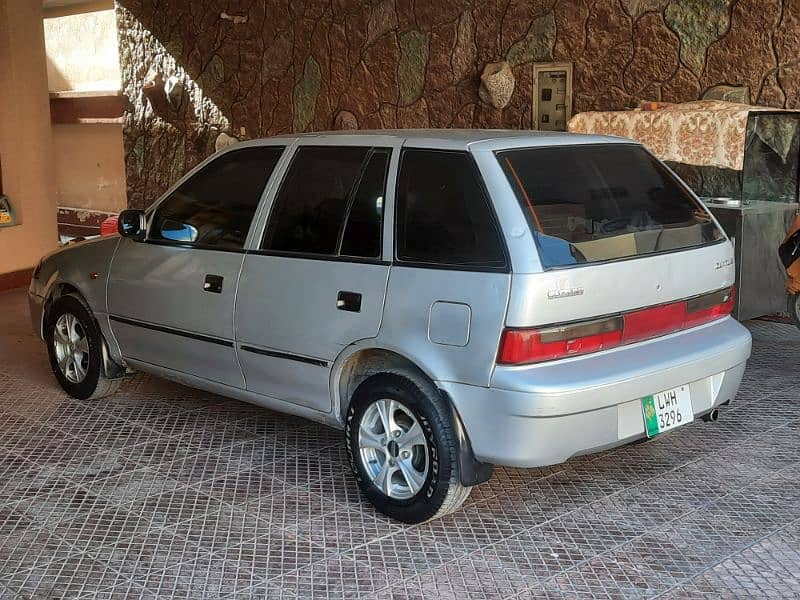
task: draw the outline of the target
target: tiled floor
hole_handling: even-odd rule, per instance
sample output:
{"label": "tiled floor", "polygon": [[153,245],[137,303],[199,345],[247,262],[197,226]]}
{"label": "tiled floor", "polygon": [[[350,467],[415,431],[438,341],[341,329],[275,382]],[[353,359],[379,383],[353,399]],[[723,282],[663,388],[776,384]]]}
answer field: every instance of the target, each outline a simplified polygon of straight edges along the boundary
{"label": "tiled floor", "polygon": [[490,483],[476,488],[462,512],[414,528],[387,521],[361,500],[348,474],[339,433],[317,425],[142,375],[127,380],[116,397],[94,403],[67,399],[50,375],[43,348],[30,332],[22,292],[0,294],[0,576],[0,597],[67,598],[367,597],[390,598],[625,597],[662,594],[668,597],[797,597],[800,590],[800,332],[781,324],[753,323],[754,353],[738,400],[713,424],[697,423],[653,441],[574,460],[557,467],[534,470],[498,469]]}

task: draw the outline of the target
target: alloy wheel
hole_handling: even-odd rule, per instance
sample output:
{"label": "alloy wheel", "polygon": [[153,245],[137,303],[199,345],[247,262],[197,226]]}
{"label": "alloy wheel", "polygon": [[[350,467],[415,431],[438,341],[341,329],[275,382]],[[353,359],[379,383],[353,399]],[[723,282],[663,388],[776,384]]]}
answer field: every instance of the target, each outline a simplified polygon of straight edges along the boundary
{"label": "alloy wheel", "polygon": [[61,372],[70,383],[81,383],[86,378],[89,366],[89,345],[86,333],[78,318],[70,313],[64,313],[57,320],[54,329],[53,342],[57,363]]}
{"label": "alloy wheel", "polygon": [[394,499],[408,499],[414,497],[423,487],[427,479],[430,466],[430,459],[426,436],[419,422],[412,412],[402,403],[393,399],[379,399],[371,404],[365,411],[360,423],[358,433],[358,441],[361,463],[372,483],[387,496]]}

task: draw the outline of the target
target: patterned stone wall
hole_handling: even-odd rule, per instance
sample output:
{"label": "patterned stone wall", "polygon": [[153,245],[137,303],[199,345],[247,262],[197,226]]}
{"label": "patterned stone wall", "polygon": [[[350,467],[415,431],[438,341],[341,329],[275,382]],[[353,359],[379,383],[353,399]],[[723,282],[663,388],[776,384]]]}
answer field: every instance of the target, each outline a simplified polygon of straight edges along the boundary
{"label": "patterned stone wall", "polygon": [[[572,61],[574,65],[574,111],[625,108],[640,100],[686,101],[698,98],[716,84],[748,85],[754,102],[774,106],[800,108],[800,0],[273,0],[116,0],[124,90],[130,101],[125,130],[129,204],[140,207],[149,204],[176,178],[233,136],[240,139],[293,131],[325,130],[334,128],[457,127],[531,128],[532,63],[539,61]],[[478,99],[479,74],[487,63],[509,61],[517,81],[509,104],[498,110]]]}

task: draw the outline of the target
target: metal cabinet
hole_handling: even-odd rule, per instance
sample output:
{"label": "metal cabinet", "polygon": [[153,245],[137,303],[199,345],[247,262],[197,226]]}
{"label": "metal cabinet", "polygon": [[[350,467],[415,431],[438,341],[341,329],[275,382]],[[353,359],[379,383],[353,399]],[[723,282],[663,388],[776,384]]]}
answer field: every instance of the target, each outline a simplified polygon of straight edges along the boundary
{"label": "metal cabinet", "polygon": [[708,207],[734,242],[735,248],[737,301],[733,315],[741,321],[765,315],[786,311],[785,271],[777,253],[777,248],[794,216],[798,205],[775,202],[758,201],[742,206],[726,206],[709,204]]}

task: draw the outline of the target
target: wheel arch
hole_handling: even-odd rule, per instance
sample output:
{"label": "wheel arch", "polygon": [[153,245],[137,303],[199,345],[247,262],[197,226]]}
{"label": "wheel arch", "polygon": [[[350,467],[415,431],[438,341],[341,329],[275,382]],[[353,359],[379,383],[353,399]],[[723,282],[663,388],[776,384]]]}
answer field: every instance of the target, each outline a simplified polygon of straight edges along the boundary
{"label": "wheel arch", "polygon": [[101,339],[103,372],[105,376],[112,379],[122,377],[126,372],[126,367],[120,364],[116,357],[112,355],[111,347],[103,328],[81,289],[69,282],[57,279],[49,288],[43,302],[40,330],[41,337],[46,340],[45,329],[48,325],[49,314],[57,300],[68,295],[75,297],[87,310],[97,324]]}
{"label": "wheel arch", "polygon": [[334,417],[343,423],[345,419],[352,395],[359,384],[372,375],[383,372],[392,372],[405,373],[423,379],[436,389],[435,380],[428,372],[418,366],[417,362],[397,350],[376,346],[354,346],[347,347],[334,363],[331,376],[332,402]]}
{"label": "wheel arch", "polygon": [[49,315],[55,302],[60,298],[66,295],[74,295],[91,311],[85,296],[78,287],[68,282],[60,280],[57,280],[50,285],[43,301],[42,314],[40,325],[40,334],[44,339],[45,331],[45,327],[48,321]]}
{"label": "wheel arch", "polygon": [[438,394],[450,409],[452,421],[458,436],[459,468],[461,483],[470,486],[487,481],[493,472],[493,465],[480,462],[475,457],[468,434],[456,407],[449,395],[436,385],[434,378],[415,361],[397,350],[374,346],[352,346],[343,352],[334,364],[331,375],[332,403],[335,418],[344,423],[353,393],[362,382],[371,376],[380,373],[390,372],[409,375],[412,380],[421,380],[430,387],[430,392]]}

